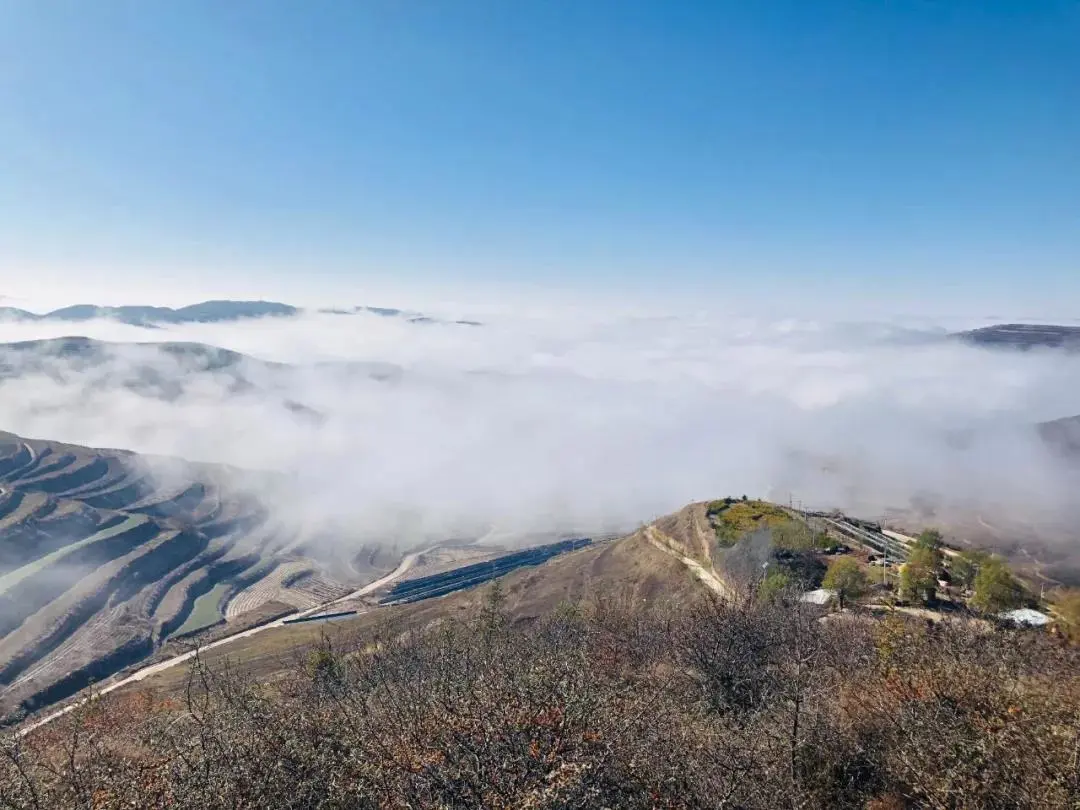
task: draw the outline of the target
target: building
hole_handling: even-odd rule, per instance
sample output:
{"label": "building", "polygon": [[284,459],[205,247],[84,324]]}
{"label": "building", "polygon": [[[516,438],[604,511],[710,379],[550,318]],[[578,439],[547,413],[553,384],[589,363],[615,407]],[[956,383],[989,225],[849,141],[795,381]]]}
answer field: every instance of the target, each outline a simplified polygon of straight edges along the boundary
{"label": "building", "polygon": [[803,593],[800,597],[801,602],[822,606],[826,606],[833,602],[837,597],[837,591],[822,588]]}
{"label": "building", "polygon": [[1019,626],[1030,627],[1041,627],[1047,625],[1050,621],[1050,617],[1044,613],[1028,608],[1022,608],[1008,611],[998,614],[998,618]]}

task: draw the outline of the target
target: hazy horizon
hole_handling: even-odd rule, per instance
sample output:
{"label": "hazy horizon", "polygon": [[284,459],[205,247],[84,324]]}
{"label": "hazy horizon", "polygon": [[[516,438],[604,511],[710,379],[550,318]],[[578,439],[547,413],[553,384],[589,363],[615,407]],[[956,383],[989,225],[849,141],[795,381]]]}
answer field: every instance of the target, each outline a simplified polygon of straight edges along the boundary
{"label": "hazy horizon", "polygon": [[[121,383],[149,365],[170,379],[184,372],[174,361],[117,345],[104,369],[34,373],[3,382],[0,428],[26,436],[281,471],[295,480],[289,510],[360,522],[376,539],[407,513],[434,532],[459,527],[622,529],[695,500],[743,493],[874,515],[932,497],[975,516],[1029,518],[1042,528],[1065,525],[1075,512],[1072,495],[1079,476],[1042,446],[1032,429],[1036,422],[1077,414],[1080,355],[1049,351],[998,352],[943,340],[944,328],[747,317],[644,317],[575,311],[494,315],[480,328],[362,315],[309,315],[147,329],[109,321],[0,323],[0,343],[77,334],[117,343],[191,341],[229,348],[259,359],[296,364],[288,375],[269,378],[257,366],[246,371],[257,387],[235,394],[221,377],[205,374],[171,402],[129,392]],[[400,378],[382,382],[318,365],[343,361],[390,364],[401,369]],[[317,424],[280,407],[283,400],[296,401],[323,415]],[[961,452],[952,440],[970,430],[977,440]]]}

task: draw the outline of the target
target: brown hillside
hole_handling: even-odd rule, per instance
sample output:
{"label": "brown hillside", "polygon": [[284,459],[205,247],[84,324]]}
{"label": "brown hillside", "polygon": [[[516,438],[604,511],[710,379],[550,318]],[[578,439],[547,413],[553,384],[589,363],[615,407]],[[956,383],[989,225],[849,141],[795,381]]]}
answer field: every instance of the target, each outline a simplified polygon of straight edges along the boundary
{"label": "brown hillside", "polygon": [[[513,622],[529,623],[565,602],[587,601],[596,592],[639,603],[667,605],[689,600],[704,592],[699,582],[678,558],[657,548],[642,530],[622,539],[602,543],[563,555],[537,567],[518,570],[498,580],[505,596],[505,610]],[[488,585],[408,605],[372,609],[352,619],[328,623],[313,623],[282,626],[210,651],[203,658],[212,668],[228,660],[237,671],[271,679],[294,668],[296,657],[325,637],[340,645],[359,636],[372,635],[387,625],[401,630],[429,625],[449,616],[465,615],[480,608],[493,586]],[[130,688],[133,692],[146,687],[167,692],[177,691],[185,684],[188,666],[182,665],[163,671]],[[693,525],[691,521],[676,521],[676,525]]]}
{"label": "brown hillside", "polygon": [[716,542],[716,532],[710,524],[707,514],[708,503],[702,502],[688,505],[678,512],[658,519],[654,524],[655,528],[664,534],[669,540],[674,541],[681,553],[695,560],[712,563],[711,548]]}

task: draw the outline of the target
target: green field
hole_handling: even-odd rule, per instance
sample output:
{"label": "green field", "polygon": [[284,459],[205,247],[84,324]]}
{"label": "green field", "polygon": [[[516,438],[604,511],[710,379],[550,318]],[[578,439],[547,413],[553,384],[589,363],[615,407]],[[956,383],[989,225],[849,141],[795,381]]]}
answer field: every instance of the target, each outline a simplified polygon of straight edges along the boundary
{"label": "green field", "polygon": [[221,604],[230,587],[229,583],[218,583],[212,589],[195,600],[192,610],[184,624],[173,633],[172,637],[188,634],[212,626],[223,619]]}

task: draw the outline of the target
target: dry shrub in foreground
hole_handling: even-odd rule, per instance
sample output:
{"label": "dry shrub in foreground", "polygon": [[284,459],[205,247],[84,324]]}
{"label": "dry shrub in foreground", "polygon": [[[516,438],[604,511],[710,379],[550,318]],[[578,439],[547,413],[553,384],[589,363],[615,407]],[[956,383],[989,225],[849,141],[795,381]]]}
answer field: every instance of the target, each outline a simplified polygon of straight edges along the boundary
{"label": "dry shrub in foreground", "polygon": [[841,617],[822,621],[817,613],[782,600],[773,604],[703,602],[680,610],[645,609],[626,600],[600,598],[587,605],[567,605],[532,625],[513,625],[501,610],[497,594],[481,614],[416,631],[390,626],[343,649],[326,642],[296,663],[288,677],[270,689],[226,669],[212,671],[196,661],[183,699],[173,704],[144,696],[103,699],[21,741],[8,739],[0,771],[0,805],[7,807],[376,808],[463,807],[512,808],[1076,807],[1080,793],[1080,677],[1075,652],[1036,635]]}

